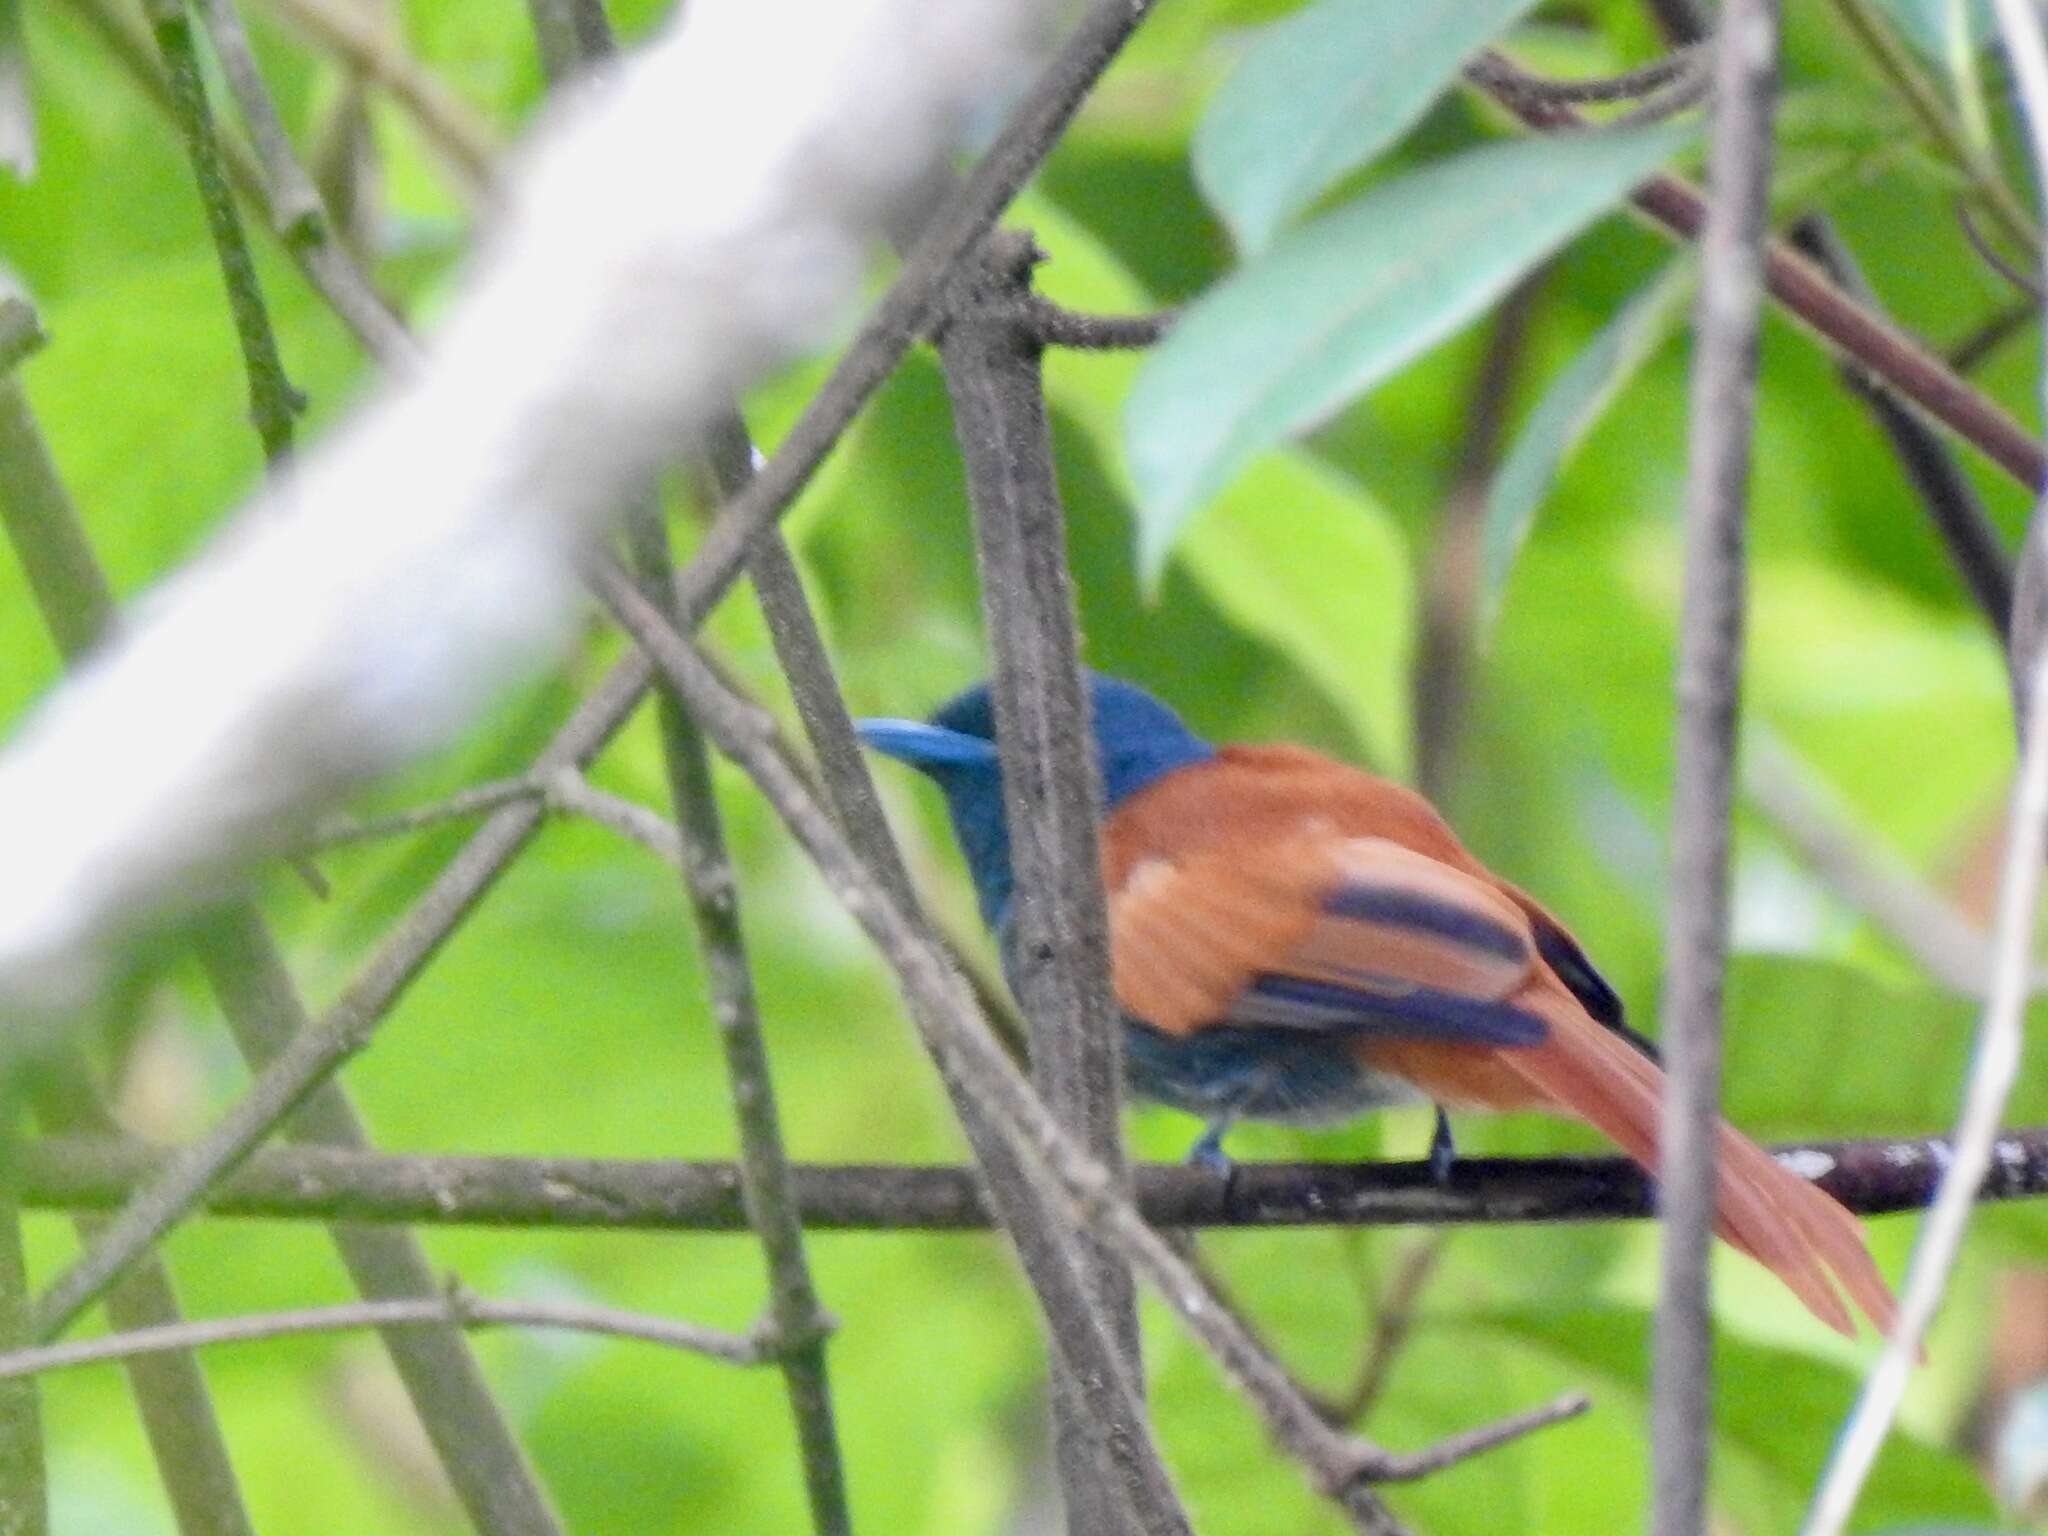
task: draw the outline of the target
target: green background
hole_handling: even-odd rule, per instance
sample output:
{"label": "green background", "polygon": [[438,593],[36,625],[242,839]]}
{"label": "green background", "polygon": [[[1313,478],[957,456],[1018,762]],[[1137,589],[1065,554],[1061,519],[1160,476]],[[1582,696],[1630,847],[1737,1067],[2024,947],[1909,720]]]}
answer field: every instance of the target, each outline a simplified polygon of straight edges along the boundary
{"label": "green background", "polygon": [[[1155,592],[1140,586],[1120,424],[1135,359],[1060,354],[1047,366],[1088,661],[1162,692],[1205,733],[1300,740],[1401,777],[1413,764],[1412,668],[1431,534],[1453,476],[1486,323],[1434,350],[1301,445],[1261,456],[1183,530]],[[1480,855],[1565,915],[1652,1032],[1657,1000],[1685,437],[1685,346],[1656,353],[1571,459],[1514,568],[1483,646],[1447,811]],[[2002,662],[1883,441],[1812,341],[1779,316],[1767,328],[1758,424],[1747,711],[1805,757],[1887,849],[1948,884],[1995,831],[2013,748]],[[171,133],[63,4],[29,14],[42,166],[26,186],[0,181],[0,251],[39,303],[52,343],[22,374],[100,555],[125,598],[194,552],[261,471],[235,344],[188,172]],[[734,1151],[731,1114],[678,883],[651,858],[587,824],[554,822],[412,989],[347,1077],[383,1150],[717,1158]],[[1631,1227],[1456,1232],[1369,1431],[1404,1449],[1582,1386],[1593,1413],[1392,1496],[1429,1533],[1627,1530],[1642,1518],[1652,1234]],[[1042,1349],[1027,1292],[993,1238],[826,1234],[810,1244],[824,1303],[843,1321],[830,1356],[860,1530],[1000,1532],[1043,1490]],[[1728,1093],[1731,1117],[1762,1138],[1932,1132],[1951,1117],[1975,1009],[1930,986],[1745,810],[1740,827]],[[630,1344],[492,1334],[475,1347],[574,1532],[783,1533],[805,1521],[779,1381]],[[856,711],[915,715],[986,669],[961,472],[935,362],[916,354],[871,406],[788,523]],[[1200,108],[1271,4],[1170,0],[1116,68],[1015,213],[1049,251],[1043,290],[1080,307],[1130,309],[1191,298],[1231,267],[1230,241],[1196,195],[1186,156]],[[954,1160],[962,1146],[879,964],[743,782],[719,768],[790,1146],[803,1160]],[[219,1349],[205,1361],[258,1530],[424,1536],[461,1529],[375,1342],[348,1336]],[[1949,216],[1953,187],[1821,4],[1791,4],[1780,185],[1835,217],[1889,308],[1940,346],[2012,302]],[[1719,1497],[1730,1532],[1790,1530],[1873,1348],[1828,1336],[1752,1265],[1722,1255]],[[740,1329],[762,1303],[760,1253],[743,1237],[429,1231],[429,1254],[485,1295],[570,1296]],[[1954,1440],[1992,1351],[2000,1274],[2048,1259],[2040,1213],[2014,1208],[1978,1222],[1926,1370],[1864,1504],[1861,1527],[1992,1518],[1982,1480]],[[1147,1311],[1147,1349],[1164,1446],[1203,1532],[1323,1532],[1340,1526],[1170,1319]],[[1371,1330],[1374,1294],[1415,1236],[1321,1231],[1214,1236],[1204,1247],[1277,1348],[1315,1385],[1341,1391]],[[263,898],[309,1000],[330,1000],[461,838],[447,829],[322,857],[333,900],[272,877]],[[100,1367],[46,1381],[56,1530],[138,1536],[171,1529],[119,1372]],[[204,1130],[246,1082],[197,976],[177,969],[152,996],[119,1104],[139,1134],[180,1141]],[[166,1250],[188,1311],[203,1316],[344,1300],[345,1278],[319,1231],[206,1220],[177,1231]],[[1544,279],[1513,393],[1515,417],[1670,256],[1659,236],[1614,217],[1571,246]],[[509,142],[542,88],[522,8],[508,0],[415,0],[402,7],[406,43]],[[426,322],[456,275],[472,219],[400,112],[377,104],[390,237],[378,274]],[[363,809],[411,804],[521,768],[619,644],[593,625],[571,657]],[[272,245],[258,262],[314,438],[370,383],[364,359]],[[1633,3],[1541,7],[1524,51],[1560,72],[1601,73],[1651,57],[1657,41]],[[17,567],[0,559],[0,721],[17,721],[59,671]],[[897,769],[882,785],[932,903],[965,928],[972,905],[934,802]],[[252,6],[262,61],[293,131],[311,142],[338,95],[336,70]],[[1245,1129],[1237,1156],[1416,1156],[1428,1122],[1403,1112],[1326,1135]],[[638,719],[593,773],[604,788],[661,806],[664,784],[651,720]],[[1383,165],[1416,165],[1499,133],[1496,118],[1453,96]],[[745,677],[783,708],[760,618],[741,595],[708,628]],[[1589,1134],[1529,1118],[1460,1125],[1471,1152],[1590,1149]],[[807,364],[748,401],[750,426],[771,447],[822,374]],[[2027,332],[1982,365],[1980,385],[2033,422]],[[2014,541],[2027,510],[2019,490],[1965,451],[1963,464]],[[1143,1155],[1177,1158],[1196,1127],[1156,1109],[1129,1121]],[[30,1219],[32,1266],[46,1279],[74,1252],[67,1223]],[[1881,1263],[1901,1274],[1911,1222],[1871,1223]],[[2014,1122],[2044,1111],[2032,1064]],[[615,18],[638,33],[659,7],[631,0]]]}

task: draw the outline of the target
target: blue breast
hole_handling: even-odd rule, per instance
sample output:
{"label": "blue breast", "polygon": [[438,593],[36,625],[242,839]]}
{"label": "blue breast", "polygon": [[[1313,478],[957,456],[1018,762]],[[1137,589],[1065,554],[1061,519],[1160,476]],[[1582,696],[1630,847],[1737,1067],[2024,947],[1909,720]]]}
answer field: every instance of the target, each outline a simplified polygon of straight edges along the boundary
{"label": "blue breast", "polygon": [[1130,1094],[1212,1120],[1222,1116],[1262,1119],[1298,1124],[1324,1124],[1348,1119],[1370,1109],[1420,1101],[1418,1093],[1402,1081],[1371,1070],[1339,1039],[1299,1029],[1216,1025],[1186,1037],[1174,1037],[1128,1015],[1125,1020],[1127,1079]]}

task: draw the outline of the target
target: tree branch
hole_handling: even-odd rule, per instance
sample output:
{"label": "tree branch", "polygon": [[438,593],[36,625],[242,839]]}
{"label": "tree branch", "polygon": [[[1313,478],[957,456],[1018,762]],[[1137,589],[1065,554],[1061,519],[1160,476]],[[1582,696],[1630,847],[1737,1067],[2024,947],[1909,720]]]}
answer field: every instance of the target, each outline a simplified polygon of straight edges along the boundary
{"label": "tree branch", "polygon": [[[565,1228],[679,1233],[748,1231],[736,1164],[726,1162],[383,1154],[304,1144],[262,1148],[205,1192],[204,1210],[220,1218],[446,1226]],[[1442,1185],[1423,1163],[1239,1163],[1230,1182],[1184,1164],[1140,1164],[1133,1169],[1135,1204],[1148,1222],[1163,1229],[1340,1228],[1538,1224],[1649,1219],[1655,1215],[1655,1184],[1630,1161],[1621,1157],[1460,1158]],[[797,1164],[792,1170],[794,1196],[805,1227],[828,1232],[986,1231],[996,1218],[973,1167]],[[1923,1137],[1785,1144],[1774,1149],[1779,1160],[1863,1217],[1917,1212],[1931,1201],[1952,1155],[1946,1137]],[[119,1206],[178,1153],[103,1135],[29,1141],[20,1146],[19,1196],[30,1209],[100,1210]],[[2048,1126],[2002,1131],[1977,1199],[2002,1202],[2048,1196]]]}
{"label": "tree branch", "polygon": [[[1096,835],[1103,798],[1076,633],[1064,526],[1040,367],[1042,348],[1033,331],[987,310],[1025,308],[1038,251],[1027,235],[999,231],[963,263],[939,345],[973,509],[982,606],[994,653],[993,689],[1004,801],[1017,882],[1005,944],[1005,970],[1030,1027],[1033,1080],[1049,1109],[1120,1190],[1128,1189],[1121,1131],[1123,1072],[1120,1020],[1111,1000],[1107,911]],[[1092,1422],[1066,1372],[1054,1370],[1054,1438],[1071,1527],[1107,1532],[1118,1511],[1097,1451],[1101,1436],[1132,1433],[1124,1424]],[[1081,1257],[1091,1305],[1117,1343],[1141,1413],[1144,1381],[1131,1270],[1111,1248],[1084,1235]],[[1055,1332],[1067,1322],[1049,1314]]]}
{"label": "tree branch", "polygon": [[[661,687],[657,699],[664,765],[680,834],[681,871],[706,972],[739,1131],[744,1201],[765,1258],[775,1330],[790,1344],[780,1359],[798,1438],[813,1526],[819,1536],[849,1536],[852,1524],[825,1356],[827,1329],[806,1256],[801,1223],[790,1188],[789,1168],[738,906],[738,886],[714,795],[708,752],[697,724],[673,688]],[[648,599],[670,615],[676,612],[673,567],[660,509],[650,502],[629,517],[628,533],[638,580]]]}
{"label": "tree branch", "polygon": [[189,18],[181,0],[143,0],[170,90],[173,113],[196,177],[205,218],[223,276],[246,371],[253,419],[267,459],[275,464],[290,453],[294,418],[307,403],[286,377],[260,285],[218,147],[218,132],[208,101]]}
{"label": "tree branch", "polygon": [[[347,254],[332,242],[310,246],[284,239],[277,210],[273,207],[262,166],[243,143],[231,137],[219,141],[225,175],[239,197],[257,213],[262,224],[275,236],[309,282],[372,355],[388,363],[408,353],[412,343],[381,296],[357,294],[342,266]],[[172,89],[159,62],[148,28],[127,8],[106,0],[65,0],[75,14],[100,35],[116,65],[125,70],[151,104],[176,120]]]}
{"label": "tree branch", "polygon": [[318,189],[297,160],[288,135],[265,84],[233,0],[195,0],[222,70],[257,152],[272,223],[288,250],[300,258],[322,296],[386,368],[414,366],[418,359],[418,347],[341,241]]}
{"label": "tree branch", "polygon": [[268,7],[381,88],[401,107],[454,175],[460,190],[474,201],[494,191],[496,147],[487,128],[434,75],[406,52],[368,10],[327,0],[265,0]]}
{"label": "tree branch", "polygon": [[[180,1536],[254,1536],[252,1526],[203,1373],[190,1353],[174,1352],[129,1361],[127,1376]],[[43,1064],[31,1091],[36,1118],[46,1132],[114,1138],[119,1132],[78,1051],[62,1051]],[[167,1270],[153,1254],[142,1261],[105,1299],[110,1326],[127,1330],[180,1322],[179,1304]],[[104,1223],[91,1213],[72,1213],[80,1245],[91,1245]]]}
{"label": "tree branch", "polygon": [[1712,1425],[1712,1325],[1709,1262],[1716,1216],[1723,986],[1728,942],[1729,864],[1745,598],[1744,545],[1760,334],[1779,21],[1777,0],[1726,0],[1714,43],[1714,102],[1692,391],[1672,842],[1662,1014],[1666,1070],[1659,1149],[1665,1209],[1652,1407],[1653,1529],[1660,1536],[1704,1536]]}
{"label": "tree branch", "polygon": [[151,1354],[289,1336],[366,1329],[515,1327],[574,1331],[637,1340],[749,1367],[774,1357],[774,1350],[753,1338],[615,1309],[568,1303],[505,1302],[454,1292],[442,1296],[371,1301],[227,1318],[189,1321],[124,1331],[95,1338],[0,1352],[0,1381],[28,1378],[48,1371]]}
{"label": "tree branch", "polygon": [[[1074,1144],[991,1037],[941,952],[871,875],[775,748],[772,722],[725,687],[691,643],[670,630],[621,573],[599,565],[591,578],[609,606],[682,693],[703,727],[755,782],[892,967],[918,1029],[953,1093],[986,1107],[1000,1136],[1068,1207],[1071,1223],[1112,1242],[1133,1268],[1144,1274],[1262,1417],[1270,1434],[1361,1531],[1383,1533],[1399,1528],[1370,1485],[1408,1475],[1410,1459],[1334,1430],[1257,1340],[1216,1300],[1198,1274],[1121,1198],[1107,1169]],[[1055,1335],[1080,1390],[1124,1399],[1112,1416],[1091,1402],[1098,1419],[1146,1427],[1111,1341],[1086,1301],[1069,1308],[1070,1327]],[[1186,1526],[1169,1489],[1164,1503],[1152,1504],[1151,1455],[1129,1456],[1135,1442],[1110,1434],[1105,1454],[1118,1457],[1135,1518]]]}

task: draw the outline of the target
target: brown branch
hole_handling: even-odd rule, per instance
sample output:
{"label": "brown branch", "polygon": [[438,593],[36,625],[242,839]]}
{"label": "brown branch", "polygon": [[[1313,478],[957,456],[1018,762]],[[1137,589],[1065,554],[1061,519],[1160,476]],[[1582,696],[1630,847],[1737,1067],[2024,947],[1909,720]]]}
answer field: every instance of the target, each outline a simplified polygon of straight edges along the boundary
{"label": "brown branch", "polygon": [[[1812,262],[1781,241],[1768,241],[1765,250],[1765,281],[1770,296],[1824,340],[1892,387],[1903,399],[1971,445],[2031,490],[2048,479],[2048,455],[2009,413],[1974,388],[1943,361],[1887,319],[1852,300]],[[1635,207],[1657,225],[1681,240],[1698,240],[1706,215],[1706,199],[1694,185],[1662,172],[1639,188],[1632,198]],[[1572,108],[1502,101],[1504,106],[1529,126],[1545,131],[1586,127],[1586,120]]]}
{"label": "brown branch", "polygon": [[1696,45],[1683,47],[1643,67],[1614,76],[1579,79],[1544,77],[1521,68],[1499,52],[1488,49],[1466,67],[1465,77],[1499,99],[1525,104],[1534,108],[1635,102],[1657,95],[1669,87],[1705,74],[1703,50]]}
{"label": "brown branch", "polygon": [[[1902,404],[1883,382],[1847,358],[1841,364],[1842,380],[1864,403],[1890,443],[1956,569],[2001,641],[2010,633],[2013,582],[2012,560],[2004,541],[1945,442],[1922,418]],[[1814,216],[1803,219],[1792,230],[1792,240],[1822,265],[1847,294],[1874,310],[1877,301],[1848,249],[1827,220]]]}

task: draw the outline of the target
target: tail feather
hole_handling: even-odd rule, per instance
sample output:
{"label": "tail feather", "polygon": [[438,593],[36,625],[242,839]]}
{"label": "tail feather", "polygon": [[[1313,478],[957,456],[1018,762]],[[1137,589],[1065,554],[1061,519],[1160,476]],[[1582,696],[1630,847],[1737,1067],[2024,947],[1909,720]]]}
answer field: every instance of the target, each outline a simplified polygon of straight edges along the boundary
{"label": "tail feather", "polygon": [[[1896,1301],[1868,1252],[1857,1220],[1830,1196],[1782,1166],[1746,1136],[1723,1123],[1718,1148],[1716,1232],[1776,1273],[1820,1321],[1849,1337],[1854,1324],[1836,1289],[1837,1283],[1881,1331],[1889,1332],[1896,1319]],[[1549,1103],[1584,1118],[1655,1175],[1663,1080],[1659,1067],[1583,1016],[1575,1003],[1545,987],[1516,999],[1552,1025],[1551,1039],[1535,1048],[1500,1053],[1499,1059]]]}

